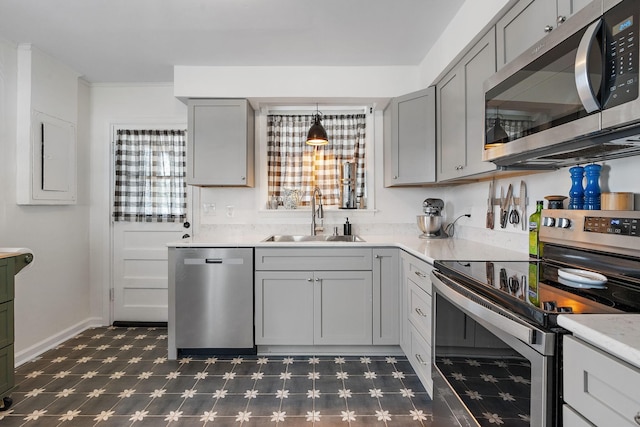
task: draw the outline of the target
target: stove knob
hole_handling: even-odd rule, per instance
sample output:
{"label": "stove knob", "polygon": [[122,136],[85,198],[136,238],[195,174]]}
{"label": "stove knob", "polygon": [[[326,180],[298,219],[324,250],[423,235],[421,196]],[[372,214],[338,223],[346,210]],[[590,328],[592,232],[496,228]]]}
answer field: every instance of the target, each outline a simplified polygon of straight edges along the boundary
{"label": "stove knob", "polygon": [[571,226],[571,222],[569,218],[558,218],[556,225],[557,227],[562,228],[568,228]]}
{"label": "stove knob", "polygon": [[544,217],[543,220],[543,226],[552,227],[556,226],[555,225],[555,218],[551,217]]}

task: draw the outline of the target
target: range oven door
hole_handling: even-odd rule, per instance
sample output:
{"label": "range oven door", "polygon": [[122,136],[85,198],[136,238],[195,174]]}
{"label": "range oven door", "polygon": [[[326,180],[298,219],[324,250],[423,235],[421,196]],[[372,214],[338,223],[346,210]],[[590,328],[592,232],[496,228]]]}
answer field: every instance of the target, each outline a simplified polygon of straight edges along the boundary
{"label": "range oven door", "polygon": [[555,426],[558,396],[553,378],[556,334],[533,326],[434,270],[431,276],[434,294],[433,302],[434,322],[433,368],[434,391],[434,420],[456,419],[453,425],[466,426],[495,425],[522,426]]}

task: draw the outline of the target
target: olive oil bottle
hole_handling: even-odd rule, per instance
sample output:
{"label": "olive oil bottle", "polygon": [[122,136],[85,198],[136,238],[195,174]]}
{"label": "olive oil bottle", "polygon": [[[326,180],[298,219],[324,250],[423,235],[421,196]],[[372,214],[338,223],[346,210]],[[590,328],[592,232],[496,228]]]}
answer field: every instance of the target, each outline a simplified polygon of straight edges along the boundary
{"label": "olive oil bottle", "polygon": [[530,257],[535,258],[542,258],[542,253],[543,245],[539,239],[539,233],[541,222],[541,212],[543,208],[543,201],[536,201],[536,211],[530,215],[529,220],[529,253]]}

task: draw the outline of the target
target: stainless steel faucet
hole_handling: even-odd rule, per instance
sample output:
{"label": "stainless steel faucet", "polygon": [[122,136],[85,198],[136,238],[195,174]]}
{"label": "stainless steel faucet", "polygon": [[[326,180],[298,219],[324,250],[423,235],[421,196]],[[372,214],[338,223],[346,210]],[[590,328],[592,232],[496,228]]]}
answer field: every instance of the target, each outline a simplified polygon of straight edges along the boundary
{"label": "stainless steel faucet", "polygon": [[[323,219],[324,217],[322,201],[322,194],[320,191],[319,187],[316,186],[313,192],[311,202],[311,210],[312,214],[311,225],[311,235],[316,235],[318,231],[321,232],[324,230],[322,226],[316,226],[316,218]],[[320,200],[319,205],[316,213],[316,193]]]}

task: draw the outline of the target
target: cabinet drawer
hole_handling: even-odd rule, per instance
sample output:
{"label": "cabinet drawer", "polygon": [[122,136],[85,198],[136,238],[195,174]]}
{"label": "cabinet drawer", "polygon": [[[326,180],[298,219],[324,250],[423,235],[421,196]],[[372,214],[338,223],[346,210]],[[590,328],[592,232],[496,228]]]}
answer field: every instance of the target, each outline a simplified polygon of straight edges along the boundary
{"label": "cabinet drawer", "polygon": [[14,258],[5,258],[0,260],[0,303],[15,299],[14,298],[14,277],[13,273],[14,269]]}
{"label": "cabinet drawer", "polygon": [[571,336],[564,336],[564,345],[563,362],[564,394],[565,402],[592,423],[598,426],[638,426],[633,417],[640,416],[640,395],[638,387],[640,383],[640,370],[602,351]]}
{"label": "cabinet drawer", "polygon": [[411,346],[411,352],[409,355],[410,362],[415,371],[427,391],[432,395],[432,379],[431,374],[432,370],[431,366],[432,362],[432,348],[420,334],[415,327],[410,326]]}
{"label": "cabinet drawer", "polygon": [[0,305],[0,348],[4,347],[14,342],[14,316],[13,301],[9,301]]}
{"label": "cabinet drawer", "polygon": [[10,390],[14,385],[14,348],[13,344],[8,346],[0,349],[0,395]]}
{"label": "cabinet drawer", "polygon": [[310,248],[256,248],[255,253],[255,266],[256,270],[278,270],[282,271],[291,270],[311,270],[315,271],[322,270],[372,270],[372,249],[352,248]]}
{"label": "cabinet drawer", "polygon": [[426,340],[427,344],[431,344],[431,296],[425,292],[422,288],[415,284],[413,281],[409,280],[408,298],[409,310],[408,317],[413,325],[422,335]]}
{"label": "cabinet drawer", "polygon": [[430,278],[430,274],[433,269],[434,268],[427,263],[417,259],[418,258],[411,257],[407,265],[406,277],[409,278],[423,289],[427,294],[431,295],[432,290],[431,289],[432,286]]}

